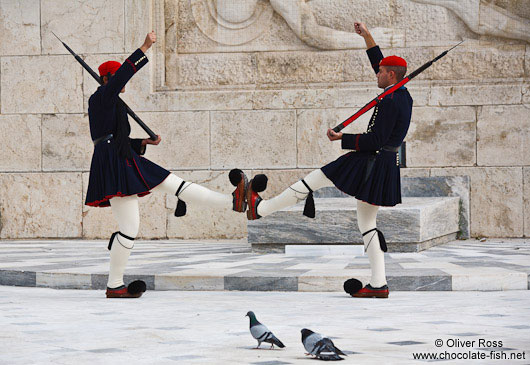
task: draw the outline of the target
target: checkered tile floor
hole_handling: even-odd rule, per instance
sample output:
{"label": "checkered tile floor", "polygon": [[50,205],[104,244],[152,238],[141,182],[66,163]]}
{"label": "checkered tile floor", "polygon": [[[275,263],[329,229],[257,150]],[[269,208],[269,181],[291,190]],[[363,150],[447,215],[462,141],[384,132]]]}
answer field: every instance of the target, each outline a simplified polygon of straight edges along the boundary
{"label": "checkered tile floor", "polygon": [[[343,281],[354,276],[366,283],[370,274],[368,257],[322,256],[305,257],[280,254],[254,254],[245,241],[137,241],[126,271],[126,281],[142,278],[151,290],[228,290],[251,291],[341,291]],[[507,290],[528,289],[530,268],[530,241],[522,239],[490,239],[482,242],[474,240],[456,241],[417,253],[386,253],[386,269],[388,283],[391,291],[451,291],[474,290]],[[59,241],[42,240],[38,241],[0,241],[0,285],[82,289],[101,289],[105,287],[109,256],[106,248],[107,242],[97,241],[64,240]]]}

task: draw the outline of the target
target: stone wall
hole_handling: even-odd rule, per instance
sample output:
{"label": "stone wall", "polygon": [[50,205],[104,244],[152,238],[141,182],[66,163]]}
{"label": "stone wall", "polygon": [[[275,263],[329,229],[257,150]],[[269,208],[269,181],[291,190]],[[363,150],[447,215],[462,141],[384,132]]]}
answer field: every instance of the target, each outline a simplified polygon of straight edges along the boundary
{"label": "stone wall", "polygon": [[[0,146],[0,200],[1,238],[62,237],[107,238],[116,228],[109,208],[90,208],[83,205],[92,148],[88,129],[87,100],[97,84],[50,33],[55,32],[94,69],[106,59],[122,60],[141,44],[148,30],[155,29],[160,40],[148,54],[151,62],[132,79],[123,98],[164,141],[157,147],[149,148],[146,156],[184,178],[227,193],[231,191],[226,171],[239,166],[250,175],[262,172],[269,174],[269,186],[263,197],[271,197],[305,174],[342,154],[339,143],[329,143],[324,133],[379,93],[364,49],[323,49],[310,46],[311,40],[290,27],[288,15],[271,8],[279,0],[111,0],[0,0]],[[393,47],[384,47],[383,53],[405,56],[412,70],[464,38],[464,43],[408,85],[415,104],[407,145],[407,169],[402,170],[404,176],[470,175],[471,185],[471,236],[514,237],[530,236],[530,44],[510,33],[498,35],[482,34],[484,28],[472,28],[460,13],[438,6],[410,0],[313,0],[306,3],[320,26],[352,33],[354,20],[365,21],[370,28],[383,27],[391,30]],[[151,195],[140,200],[142,238],[234,238],[247,236],[245,215],[190,206],[186,218],[173,218],[175,198]],[[494,1],[506,13],[522,15],[528,27],[529,2],[514,0]],[[223,21],[219,16],[244,17],[245,6],[229,7],[237,3],[260,7],[253,18],[224,26],[211,24],[212,20]],[[344,131],[361,132],[367,128],[367,114]],[[131,121],[134,136],[145,136],[142,130]],[[207,9],[213,5],[220,6],[217,19]]]}

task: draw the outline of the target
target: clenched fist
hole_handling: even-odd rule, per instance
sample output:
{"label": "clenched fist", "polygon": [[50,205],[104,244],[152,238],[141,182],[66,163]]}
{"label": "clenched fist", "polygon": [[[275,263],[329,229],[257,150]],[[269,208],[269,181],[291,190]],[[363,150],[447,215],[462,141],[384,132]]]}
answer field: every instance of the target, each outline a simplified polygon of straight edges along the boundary
{"label": "clenched fist", "polygon": [[144,53],[152,46],[152,44],[156,43],[156,35],[154,31],[151,32],[147,34],[143,44],[140,48]]}

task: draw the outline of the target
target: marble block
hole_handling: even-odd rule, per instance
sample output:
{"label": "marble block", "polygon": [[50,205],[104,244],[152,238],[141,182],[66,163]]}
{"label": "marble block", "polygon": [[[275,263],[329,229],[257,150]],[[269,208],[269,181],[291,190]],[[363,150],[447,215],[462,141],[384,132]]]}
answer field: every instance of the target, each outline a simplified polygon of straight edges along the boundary
{"label": "marble block", "polygon": [[475,237],[521,237],[523,233],[523,179],[521,167],[471,167],[467,168],[431,168],[431,176],[470,176],[470,236]]}
{"label": "marble block", "polygon": [[257,64],[257,83],[268,85],[291,84],[320,83],[318,82],[331,83],[338,83],[346,81],[354,81],[345,79],[344,70],[347,59],[347,52],[343,51],[329,51],[327,52],[273,52],[259,53],[256,58]]}
{"label": "marble block", "polygon": [[[488,83],[484,82],[479,85],[475,84],[465,83],[455,80],[448,85],[445,83],[437,84],[433,84],[430,96],[429,105],[436,106],[464,106],[483,105],[510,104],[520,104],[522,99],[522,85],[519,83]],[[480,92],[477,92],[477,87],[480,87]]]}
{"label": "marble block", "polygon": [[479,109],[477,125],[477,164],[480,166],[514,166],[521,165],[526,166],[530,165],[530,105],[506,106],[502,106],[484,106]]}
{"label": "marble block", "polygon": [[90,135],[88,116],[83,114],[45,114],[42,118],[42,160],[43,170],[48,171],[78,171],[90,169],[91,158],[94,147]]}
{"label": "marble block", "polygon": [[0,270],[0,285],[2,285],[32,287],[36,286],[36,272],[32,271],[7,270]]}
{"label": "marble block", "polygon": [[151,4],[151,0],[127,0],[125,3],[125,30],[124,34],[125,40],[125,52],[133,52],[137,48],[143,44],[146,34],[152,30],[150,27],[150,20],[151,16],[150,12]]}
{"label": "marble block", "polygon": [[81,219],[81,173],[25,173],[9,174],[0,174],[0,211],[2,215],[3,228],[0,235],[1,238],[33,238],[80,237],[82,228]]}
{"label": "marble block", "polygon": [[470,238],[470,178],[467,176],[434,176],[432,177],[402,177],[401,182],[401,186],[402,196],[407,197],[432,197],[455,196],[460,197],[459,222],[459,227],[458,238]]}
{"label": "marble block", "polygon": [[158,275],[155,276],[155,286],[156,290],[185,290],[189,291],[198,290],[202,291],[206,290],[213,291],[222,291],[224,288],[224,279],[222,275],[208,275],[204,274],[202,275],[198,274],[194,275],[180,275],[176,274]]}
{"label": "marble block", "polygon": [[[292,207],[284,209],[262,219],[248,222],[248,242],[252,244],[302,244],[323,244],[362,243],[362,237],[357,228],[356,213],[356,200],[349,198],[315,198],[315,204],[317,213],[315,219],[310,219],[302,215],[304,204],[300,203]],[[378,216],[378,227],[384,232],[387,243],[419,243],[440,237],[449,235],[458,231],[458,220],[459,198],[455,197],[409,197],[403,199],[403,203],[395,207],[381,207]]]}
{"label": "marble block", "polygon": [[407,138],[407,166],[412,167],[457,166],[473,166],[476,161],[476,112],[474,107],[448,107],[442,108],[420,107],[413,110],[411,123]]}
{"label": "marble block", "polygon": [[[144,157],[168,170],[177,169],[206,169],[210,167],[210,155],[209,136],[210,132],[209,113],[200,111],[198,112],[176,112],[154,113],[138,113],[139,117],[157,134],[161,136],[162,140],[158,146],[147,146],[146,152]],[[131,120],[131,136],[138,138],[145,138],[145,132],[141,129],[137,123]]]}
{"label": "marble block", "polygon": [[326,109],[322,110],[303,110],[297,111],[297,167],[320,167],[332,161],[347,151],[342,151],[340,142],[331,143],[326,135],[327,130],[334,127],[354,113],[354,109]]}
{"label": "marble block", "polygon": [[180,80],[179,87],[192,87],[209,88],[230,85],[253,85],[256,81],[256,60],[252,54],[244,53],[238,54],[223,53],[217,54],[180,55],[177,60]]}
{"label": "marble block", "polygon": [[31,55],[40,54],[41,47],[40,40],[40,5],[38,1],[32,0],[21,0],[17,1],[7,0],[2,0],[0,3],[0,29],[3,29],[0,33],[0,56],[11,55]]}
{"label": "marble block", "polygon": [[41,128],[41,117],[37,115],[0,115],[0,144],[2,147],[2,152],[0,155],[0,171],[39,171],[41,167],[41,137],[42,133]]}
{"label": "marble block", "polygon": [[40,5],[42,44],[43,53],[56,54],[67,54],[68,52],[60,42],[53,36],[52,31],[56,34],[78,54],[85,53],[116,53],[124,51],[124,1],[116,1],[94,0],[89,1],[77,0],[42,0]]}
{"label": "marble block", "polygon": [[211,112],[211,167],[215,169],[224,169],[237,167],[242,168],[290,168],[296,166],[296,128],[294,111],[234,111],[232,112]]}
{"label": "marble block", "polygon": [[92,284],[91,279],[91,275],[84,273],[71,273],[49,272],[36,272],[36,287],[49,287],[59,289],[91,289]]}
{"label": "marble block", "polygon": [[[83,110],[82,87],[82,68],[71,55],[66,56],[27,56],[5,57],[0,58],[1,76],[1,113],[79,113]],[[25,72],[20,72],[21,68]]]}

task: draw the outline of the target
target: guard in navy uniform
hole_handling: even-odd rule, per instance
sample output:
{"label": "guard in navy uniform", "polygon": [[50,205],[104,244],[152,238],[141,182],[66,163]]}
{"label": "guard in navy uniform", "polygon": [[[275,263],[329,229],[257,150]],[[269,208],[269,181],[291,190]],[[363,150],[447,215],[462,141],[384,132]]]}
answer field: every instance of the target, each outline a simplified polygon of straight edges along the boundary
{"label": "guard in navy uniform", "polygon": [[143,45],[127,58],[123,64],[113,61],[104,62],[98,69],[103,83],[89,99],[89,119],[91,136],[95,146],[91,164],[88,188],[85,205],[97,207],[111,207],[120,229],[111,236],[108,247],[110,251],[110,268],[106,294],[107,298],[129,298],[141,296],[147,287],[142,280],[134,281],[126,287],[123,281],[123,274],[139,228],[139,217],[138,198],[153,192],[173,194],[179,198],[175,216],[181,216],[186,213],[186,203],[194,203],[244,212],[246,208],[245,196],[248,183],[243,172],[238,169],[232,170],[229,175],[230,180],[236,188],[232,195],[218,193],[193,183],[187,182],[163,168],[141,156],[145,153],[147,144],[158,145],[161,140],[160,136],[154,141],[150,139],[129,139],[130,128],[125,105],[119,98],[119,94],[124,92],[126,83],[148,62],[145,52],[156,42],[156,34],[152,32],[146,35]]}
{"label": "guard in navy uniform", "polygon": [[[327,136],[332,141],[341,140],[342,148],[351,151],[319,169],[312,172],[300,181],[292,185],[279,195],[269,200],[262,200],[258,193],[266,188],[267,178],[263,175],[258,175],[251,180],[247,191],[248,219],[256,219],[297,203],[302,200],[306,200],[304,215],[314,217],[313,191],[325,187],[334,186],[357,199],[357,213],[358,225],[363,237],[366,251],[369,257],[372,273],[370,283],[363,288],[362,284],[354,291],[344,288],[355,297],[372,297],[387,298],[389,294],[384,267],[384,253],[387,249],[383,234],[376,227],[376,217],[379,206],[393,206],[401,202],[399,160],[397,152],[407,133],[410,123],[413,101],[405,86],[387,96],[376,106],[366,132],[361,134],[345,134],[328,129]],[[355,23],[356,32],[366,40],[368,56],[377,76],[378,87],[386,89],[400,81],[405,77],[407,66],[405,59],[395,56],[384,57],[363,23]]]}

